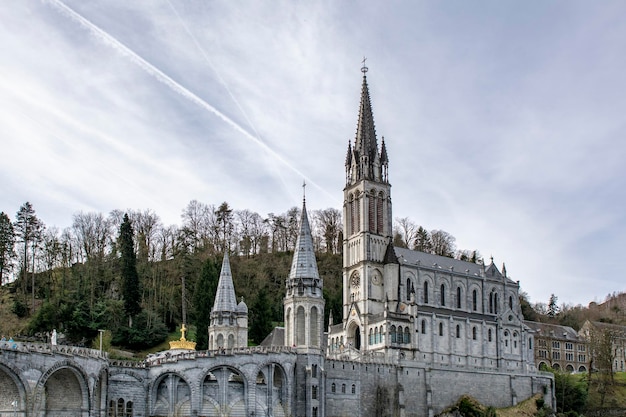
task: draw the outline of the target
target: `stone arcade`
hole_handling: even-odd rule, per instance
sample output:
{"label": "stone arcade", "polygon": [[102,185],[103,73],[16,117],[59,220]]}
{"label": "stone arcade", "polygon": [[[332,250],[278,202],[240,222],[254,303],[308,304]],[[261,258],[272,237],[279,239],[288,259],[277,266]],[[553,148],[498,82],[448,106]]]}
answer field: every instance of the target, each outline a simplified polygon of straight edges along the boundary
{"label": "stone arcade", "polygon": [[276,328],[261,347],[247,347],[247,305],[236,302],[228,258],[225,254],[209,330],[210,351],[176,349],[154,355],[139,363],[115,361],[95,350],[43,344],[0,343],[0,416],[110,417],[185,416],[373,416],[432,416],[468,393],[483,403],[497,407],[510,406],[539,392],[554,409],[553,381],[550,375],[536,370],[532,351],[533,334],[524,323],[518,300],[519,285],[493,264],[486,266],[400,248],[392,246],[392,212],[386,143],[378,147],[366,76],[364,67],[356,139],[348,145],[344,194],[343,297],[343,317],[340,323],[329,323],[327,334],[324,329],[323,281],[319,278],[305,203],[303,207],[299,234],[284,297],[284,328]]}

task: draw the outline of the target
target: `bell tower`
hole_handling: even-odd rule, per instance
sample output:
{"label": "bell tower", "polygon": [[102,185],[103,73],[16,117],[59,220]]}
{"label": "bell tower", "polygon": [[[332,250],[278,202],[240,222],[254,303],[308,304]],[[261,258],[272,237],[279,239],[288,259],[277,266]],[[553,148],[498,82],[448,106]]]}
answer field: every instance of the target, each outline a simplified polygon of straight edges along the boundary
{"label": "bell tower", "polygon": [[356,347],[360,346],[360,341],[355,338],[355,332],[360,333],[359,327],[366,327],[367,315],[375,313],[368,301],[375,286],[382,286],[386,250],[392,239],[392,221],[391,186],[388,180],[388,157],[384,137],[379,150],[377,140],[372,108],[366,74],[365,58],[361,70],[363,74],[356,135],[353,143],[349,142],[345,163],[346,175],[343,210],[344,223],[343,228],[343,311],[344,323],[352,318],[358,318],[352,332],[348,329],[348,340]]}

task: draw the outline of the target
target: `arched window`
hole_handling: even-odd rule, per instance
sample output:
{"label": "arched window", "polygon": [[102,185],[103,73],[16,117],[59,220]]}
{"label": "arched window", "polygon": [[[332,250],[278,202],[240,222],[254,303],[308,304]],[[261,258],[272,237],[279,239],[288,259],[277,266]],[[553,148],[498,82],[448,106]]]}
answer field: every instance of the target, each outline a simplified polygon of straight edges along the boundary
{"label": "arched window", "polygon": [[492,340],[492,329],[489,329],[488,332],[488,341],[491,342]]}
{"label": "arched window", "polygon": [[440,302],[441,306],[445,306],[445,287],[443,283],[440,288]]}
{"label": "arched window", "polygon": [[513,297],[511,296],[509,296],[509,309],[511,309],[512,311],[513,307]]}
{"label": "arched window", "polygon": [[318,365],[314,364],[312,366],[312,378],[317,378],[317,366]]}
{"label": "arched window", "polygon": [[528,342],[529,349],[531,350],[533,349],[533,345],[532,347],[533,344],[532,341],[533,341],[532,337],[529,337]]}
{"label": "arched window", "polygon": [[439,325],[439,335],[442,336],[443,336],[443,323],[440,322]]}
{"label": "arched window", "polygon": [[425,281],[424,284],[424,303],[427,304],[429,303],[429,298],[428,293],[429,295],[429,288],[428,290],[429,284],[428,286],[428,281]]}
{"label": "arched window", "polygon": [[421,333],[424,334],[426,333],[426,320],[422,320],[421,323]]}
{"label": "arched window", "polygon": [[336,392],[336,384],[334,383],[332,383],[331,388],[331,392],[334,393]]}
{"label": "arched window", "polygon": [[385,341],[384,336],[383,327],[382,324],[379,328],[379,343],[384,343]]}
{"label": "arched window", "polygon": [[461,299],[462,291],[460,287],[457,287],[457,298],[456,307],[460,309],[461,307]]}
{"label": "arched window", "polygon": [[356,393],[356,388],[354,383],[351,388],[351,393],[354,394]]}
{"label": "arched window", "polygon": [[494,307],[493,298],[494,300],[494,295],[495,294],[491,293],[489,295],[489,313],[493,313]]}
{"label": "arched window", "polygon": [[125,417],[133,417],[133,403],[132,401],[128,401],[126,404],[126,408]]}
{"label": "arched window", "polygon": [[411,342],[410,339],[410,334],[409,327],[406,327],[404,333],[404,343],[408,343],[407,344]]}
{"label": "arched window", "polygon": [[379,343],[379,334],[378,329],[379,328],[375,327],[374,332],[374,343]]}
{"label": "arched window", "polygon": [[475,326],[472,329],[472,339],[475,340],[477,339],[477,330]]}
{"label": "arched window", "polygon": [[344,384],[342,384],[342,393],[346,394],[344,393],[346,393],[346,385]]}
{"label": "arched window", "polygon": [[477,291],[475,290],[473,290],[472,297],[473,311],[477,311]]}
{"label": "arched window", "polygon": [[456,338],[460,338],[460,325],[456,325]]}
{"label": "arched window", "polygon": [[396,330],[395,326],[391,326],[390,335],[391,339],[391,343],[396,343]]}
{"label": "arched window", "polygon": [[410,278],[407,278],[406,283],[406,300],[409,301],[410,301],[411,287],[412,287]]}
{"label": "arched window", "polygon": [[401,326],[400,325],[397,329],[397,343],[401,344],[404,342],[403,339],[403,327]]}

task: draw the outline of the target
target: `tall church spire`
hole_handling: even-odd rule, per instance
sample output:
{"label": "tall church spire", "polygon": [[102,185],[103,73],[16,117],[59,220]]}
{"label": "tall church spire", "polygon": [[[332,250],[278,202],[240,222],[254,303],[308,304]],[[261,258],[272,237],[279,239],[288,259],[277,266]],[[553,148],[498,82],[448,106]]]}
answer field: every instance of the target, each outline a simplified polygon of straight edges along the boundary
{"label": "tall church spire", "polygon": [[368,68],[364,65],[361,70],[363,74],[359,112],[353,150],[349,144],[348,151],[348,155],[346,159],[347,179],[348,185],[353,184],[357,181],[362,180],[369,180],[386,182],[386,169],[387,163],[386,150],[384,155],[379,154],[372,108],[366,74]]}
{"label": "tall church spire", "polygon": [[[306,209],[306,203],[303,198],[303,204],[300,225],[300,231],[297,240],[291,268],[289,276],[290,280],[310,279],[319,281],[319,275],[313,245],[312,235]],[[317,285],[320,285],[318,281]]]}

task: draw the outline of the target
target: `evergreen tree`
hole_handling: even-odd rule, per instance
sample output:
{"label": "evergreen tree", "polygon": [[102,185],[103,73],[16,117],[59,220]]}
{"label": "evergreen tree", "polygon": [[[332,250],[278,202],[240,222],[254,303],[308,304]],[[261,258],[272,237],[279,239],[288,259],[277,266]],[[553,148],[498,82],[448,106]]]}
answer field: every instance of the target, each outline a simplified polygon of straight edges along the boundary
{"label": "evergreen tree", "polygon": [[10,271],[15,254],[14,250],[15,238],[15,233],[8,215],[3,212],[0,212],[0,285],[4,284],[5,279],[5,274]]}
{"label": "evergreen tree", "polygon": [[212,259],[207,259],[203,265],[201,274],[196,286],[193,299],[193,317],[196,328],[196,350],[204,350],[208,349],[208,328],[210,321],[210,316],[217,288],[219,277],[218,267]]}
{"label": "evergreen tree", "polygon": [[[14,225],[16,235],[20,240],[23,245],[22,260],[22,294],[26,296],[28,265],[28,260],[30,255],[33,259],[32,282],[32,308],[34,313],[35,282],[34,281],[34,262],[36,246],[37,241],[40,239],[43,228],[43,223],[37,217],[31,203],[27,202],[20,207],[17,213]],[[28,253],[30,247],[32,253]]]}
{"label": "evergreen tree", "polygon": [[431,253],[432,249],[432,244],[430,235],[428,231],[421,226],[419,226],[417,230],[414,245],[415,250],[427,253]]}
{"label": "evergreen tree", "polygon": [[555,318],[559,311],[559,308],[557,304],[558,300],[558,298],[555,294],[551,294],[548,305],[547,315],[551,318]]}
{"label": "evergreen tree", "polygon": [[139,286],[139,279],[136,266],[136,255],[134,250],[133,235],[133,230],[132,225],[126,213],[120,228],[118,243],[121,255],[121,270],[122,290],[124,302],[124,309],[129,318],[129,327],[132,327],[132,318],[141,312],[141,307],[140,302],[141,294]]}
{"label": "evergreen tree", "polygon": [[257,297],[251,309],[252,314],[249,335],[250,339],[256,344],[260,344],[271,331],[272,331],[273,327],[271,319],[271,307],[268,298],[267,289],[263,286],[258,293]]}

